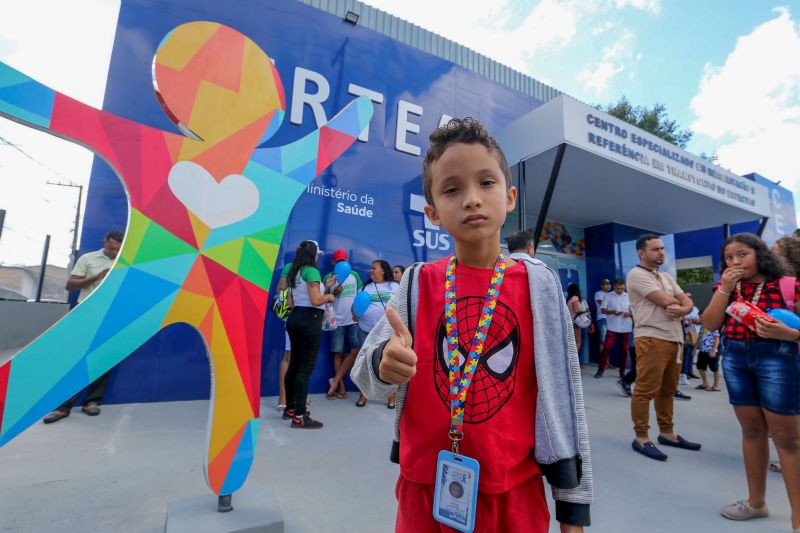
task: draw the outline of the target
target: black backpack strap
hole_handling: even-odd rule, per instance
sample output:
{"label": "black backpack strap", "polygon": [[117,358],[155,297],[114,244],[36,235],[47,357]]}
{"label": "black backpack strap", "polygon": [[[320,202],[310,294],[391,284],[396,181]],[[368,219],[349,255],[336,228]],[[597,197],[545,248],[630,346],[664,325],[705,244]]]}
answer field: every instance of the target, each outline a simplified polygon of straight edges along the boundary
{"label": "black backpack strap", "polygon": [[424,266],[424,263],[414,263],[409,269],[409,279],[407,291],[407,308],[408,328],[413,340],[414,330],[413,322],[416,309],[412,310],[412,292],[414,280],[414,275],[418,267]]}
{"label": "black backpack strap", "polygon": [[[412,309],[412,293],[414,280],[414,276],[418,267],[422,267],[426,263],[420,262],[419,263],[415,263],[409,267],[409,278],[407,290],[407,310],[408,328],[412,338],[412,346],[413,348],[414,328],[413,322],[416,310],[417,309]],[[397,464],[400,464],[400,442],[393,439],[390,455],[390,462]]]}

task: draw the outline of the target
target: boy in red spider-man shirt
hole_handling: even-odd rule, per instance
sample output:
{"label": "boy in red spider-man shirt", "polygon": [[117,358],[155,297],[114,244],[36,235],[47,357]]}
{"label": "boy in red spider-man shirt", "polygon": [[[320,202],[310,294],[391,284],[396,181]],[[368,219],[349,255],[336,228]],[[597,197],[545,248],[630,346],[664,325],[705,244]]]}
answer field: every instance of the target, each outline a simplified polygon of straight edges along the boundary
{"label": "boy in red spider-man shirt", "polygon": [[424,211],[432,223],[445,229],[455,241],[455,254],[447,259],[406,269],[400,289],[387,307],[386,315],[370,333],[351,372],[354,381],[368,397],[384,398],[396,390],[398,395],[393,459],[401,464],[396,490],[398,505],[396,532],[452,531],[433,517],[439,450],[450,450],[480,463],[474,531],[547,532],[550,518],[544,494],[543,473],[552,487],[562,532],[578,533],[590,523],[589,510],[592,490],[591,467],[579,367],[571,322],[557,276],[538,260],[514,261],[500,253],[500,232],[507,214],[514,209],[517,191],[510,183],[510,172],[501,148],[476,120],[454,119],[431,134],[431,144],[423,164],[423,189],[428,203]]}

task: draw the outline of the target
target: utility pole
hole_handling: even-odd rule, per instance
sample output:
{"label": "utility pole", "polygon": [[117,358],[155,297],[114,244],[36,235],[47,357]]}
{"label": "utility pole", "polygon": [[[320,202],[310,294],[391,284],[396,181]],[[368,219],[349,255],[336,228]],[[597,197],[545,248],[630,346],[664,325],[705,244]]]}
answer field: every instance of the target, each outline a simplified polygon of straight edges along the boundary
{"label": "utility pole", "polygon": [[6,209],[0,209],[0,238],[2,235],[2,233],[4,225],[4,221],[6,213]]}
{"label": "utility pole", "polygon": [[36,302],[40,302],[42,293],[46,270],[47,260],[48,260],[49,248],[51,236],[48,234],[46,237],[43,252],[41,263],[37,290],[36,297]]}
{"label": "utility pole", "polygon": [[79,192],[78,201],[75,218],[74,226],[72,247],[70,268],[74,266],[77,260],[78,249],[77,245],[78,239],[78,233],[80,218],[80,210],[82,198],[83,185],[80,185],[73,182],[69,183],[61,181],[57,182],[47,181],[47,184],[67,187],[78,188]]}

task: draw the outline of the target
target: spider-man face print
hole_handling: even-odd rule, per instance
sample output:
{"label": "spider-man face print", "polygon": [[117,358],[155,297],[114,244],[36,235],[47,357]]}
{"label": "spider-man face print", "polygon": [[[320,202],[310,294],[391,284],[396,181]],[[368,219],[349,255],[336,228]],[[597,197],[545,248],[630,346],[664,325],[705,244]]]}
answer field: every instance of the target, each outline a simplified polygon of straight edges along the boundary
{"label": "spider-man face print", "polygon": [[[518,319],[513,311],[506,305],[498,301],[481,356],[466,398],[464,423],[481,423],[493,417],[513,395],[516,377],[516,367],[519,351],[520,335]],[[458,299],[456,303],[456,312],[458,333],[459,365],[463,371],[482,312],[485,298],[471,296]],[[450,410],[449,389],[449,355],[447,351],[447,336],[443,313],[439,320],[435,343],[434,384],[439,396],[446,408]]]}

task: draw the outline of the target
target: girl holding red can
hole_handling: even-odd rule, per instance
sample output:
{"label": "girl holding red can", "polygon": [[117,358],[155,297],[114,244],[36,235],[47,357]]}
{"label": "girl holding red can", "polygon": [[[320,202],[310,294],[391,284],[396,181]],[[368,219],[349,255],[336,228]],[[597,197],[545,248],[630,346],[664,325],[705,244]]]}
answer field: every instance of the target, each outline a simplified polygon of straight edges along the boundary
{"label": "girl holding red can", "polygon": [[751,329],[732,316],[734,310],[745,302],[765,312],[790,306],[795,313],[800,312],[800,285],[794,277],[789,279],[785,274],[789,271],[781,259],[771,251],[759,237],[751,234],[737,234],[723,242],[721,253],[721,278],[709,305],[703,314],[703,325],[710,330],[722,328],[723,359],[722,366],[730,401],[742,429],[742,445],[749,494],[747,498],[724,507],[720,513],[730,520],[744,520],[769,516],[765,498],[766,480],[769,458],[768,434],[772,436],[783,466],[784,478],[792,511],[791,517],[793,532],[800,533],[800,356],[798,352],[799,331],[767,316],[756,317]]}

